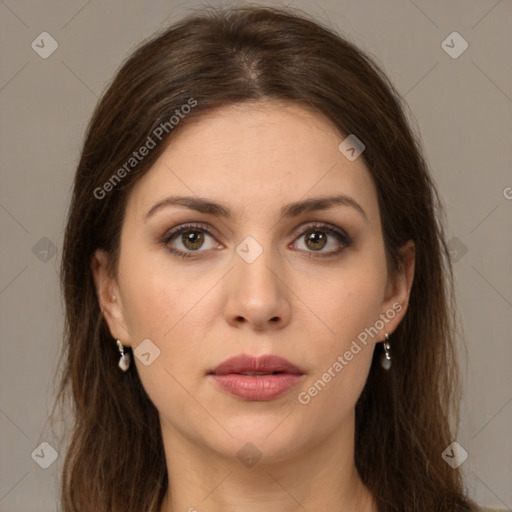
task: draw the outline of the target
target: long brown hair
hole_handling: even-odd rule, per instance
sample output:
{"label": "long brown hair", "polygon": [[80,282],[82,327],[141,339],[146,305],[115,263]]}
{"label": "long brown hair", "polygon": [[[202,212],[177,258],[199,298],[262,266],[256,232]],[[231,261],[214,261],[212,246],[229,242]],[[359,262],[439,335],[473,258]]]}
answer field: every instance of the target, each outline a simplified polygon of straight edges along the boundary
{"label": "long brown hair", "polygon": [[[168,483],[158,412],[143,389],[134,364],[125,374],[116,367],[119,355],[98,305],[90,264],[95,249],[102,248],[110,253],[112,276],[116,273],[120,233],[127,196],[137,180],[147,172],[177,131],[210,110],[235,103],[268,99],[293,102],[311,108],[331,121],[344,134],[355,134],[367,146],[362,156],[376,185],[387,259],[391,273],[400,267],[399,249],[410,239],[416,244],[415,276],[405,317],[393,334],[393,368],[386,373],[376,362],[381,346],[375,351],[370,374],[356,408],[355,464],[365,485],[372,491],[381,512],[470,511],[473,505],[464,493],[461,475],[443,460],[440,453],[455,439],[451,436],[458,421],[458,385],[453,277],[443,230],[444,210],[422,154],[420,143],[410,128],[398,93],[372,58],[327,27],[299,12],[265,7],[221,8],[194,13],[144,42],[127,59],[100,100],[90,121],[76,174],[64,242],[61,275],[66,312],[62,378],[58,395],[64,407],[68,397],[75,417],[65,457],[62,476],[62,501],[65,512],[159,512]],[[128,159],[157,132],[163,136],[145,157],[127,166]],[[169,121],[183,105],[192,105],[177,123]]]}

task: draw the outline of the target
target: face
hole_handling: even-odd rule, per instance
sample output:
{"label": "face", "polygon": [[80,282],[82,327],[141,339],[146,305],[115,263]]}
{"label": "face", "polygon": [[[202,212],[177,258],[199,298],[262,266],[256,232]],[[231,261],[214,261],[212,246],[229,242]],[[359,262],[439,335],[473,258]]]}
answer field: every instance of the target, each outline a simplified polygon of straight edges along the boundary
{"label": "face", "polygon": [[[98,250],[92,262],[98,293],[112,336],[136,351],[133,359],[146,392],[158,410],[165,436],[233,458],[246,443],[252,442],[267,461],[283,460],[334,436],[351,435],[355,405],[367,379],[374,347],[396,328],[406,311],[412,270],[391,276],[387,269],[376,190],[362,157],[349,161],[337,148],[345,137],[325,118],[296,106],[266,102],[222,108],[183,128],[147,174],[137,182],[128,200],[122,234],[117,278],[106,274],[106,255]],[[239,355],[250,356],[245,362],[211,374],[225,361]],[[269,359],[262,367],[250,359],[269,355],[285,358],[294,368]],[[188,196],[197,205],[172,204],[169,197]],[[261,375],[239,375],[251,369]],[[333,197],[338,198],[330,202],[310,202]],[[198,198],[221,207],[197,202]],[[281,374],[262,376],[275,370]]]}

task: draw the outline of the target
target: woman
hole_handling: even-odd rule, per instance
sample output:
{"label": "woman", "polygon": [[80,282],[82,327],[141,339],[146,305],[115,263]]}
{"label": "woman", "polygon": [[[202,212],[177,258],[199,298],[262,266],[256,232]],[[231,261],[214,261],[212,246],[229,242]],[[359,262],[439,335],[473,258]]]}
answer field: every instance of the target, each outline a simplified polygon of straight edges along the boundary
{"label": "woman", "polygon": [[201,511],[468,511],[477,509],[465,495],[460,473],[441,456],[454,440],[458,409],[452,274],[440,217],[443,211],[418,144],[407,123],[397,94],[376,64],[360,50],[315,21],[283,9],[247,8],[212,10],[185,19],[140,46],[123,65],[98,105],[89,126],[77,171],[64,243],[62,277],[66,308],[65,370],[60,390],[63,400],[69,391],[76,418],[63,468],[62,497],[64,511],[154,512]]}

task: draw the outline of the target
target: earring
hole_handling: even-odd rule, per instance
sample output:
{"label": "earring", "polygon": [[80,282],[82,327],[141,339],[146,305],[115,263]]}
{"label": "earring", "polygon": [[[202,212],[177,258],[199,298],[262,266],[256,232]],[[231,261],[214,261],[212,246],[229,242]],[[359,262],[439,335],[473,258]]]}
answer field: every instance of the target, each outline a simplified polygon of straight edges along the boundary
{"label": "earring", "polygon": [[384,353],[382,353],[380,361],[381,365],[385,370],[389,370],[391,366],[391,357],[390,348],[389,337],[387,333],[385,333],[386,341],[383,342]]}
{"label": "earring", "polygon": [[125,353],[124,347],[119,339],[116,342],[120,353],[121,355],[118,365],[121,370],[125,372],[127,371],[130,365],[130,355],[129,353]]}

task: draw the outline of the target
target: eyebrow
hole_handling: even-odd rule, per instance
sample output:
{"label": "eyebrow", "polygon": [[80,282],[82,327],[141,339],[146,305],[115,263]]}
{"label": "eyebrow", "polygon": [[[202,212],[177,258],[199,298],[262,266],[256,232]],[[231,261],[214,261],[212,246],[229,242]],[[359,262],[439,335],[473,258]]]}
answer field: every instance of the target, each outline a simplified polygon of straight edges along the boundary
{"label": "eyebrow", "polygon": [[[314,198],[290,203],[282,207],[280,213],[281,217],[296,217],[304,213],[329,209],[336,206],[344,206],[352,208],[358,212],[367,222],[368,220],[366,213],[359,203],[351,197],[346,195],[329,196]],[[152,206],[145,216],[145,220],[152,216],[158,211],[167,207],[178,206],[182,206],[206,214],[222,217],[228,219],[234,217],[231,210],[228,206],[201,197],[185,196],[169,196],[158,202]]]}

